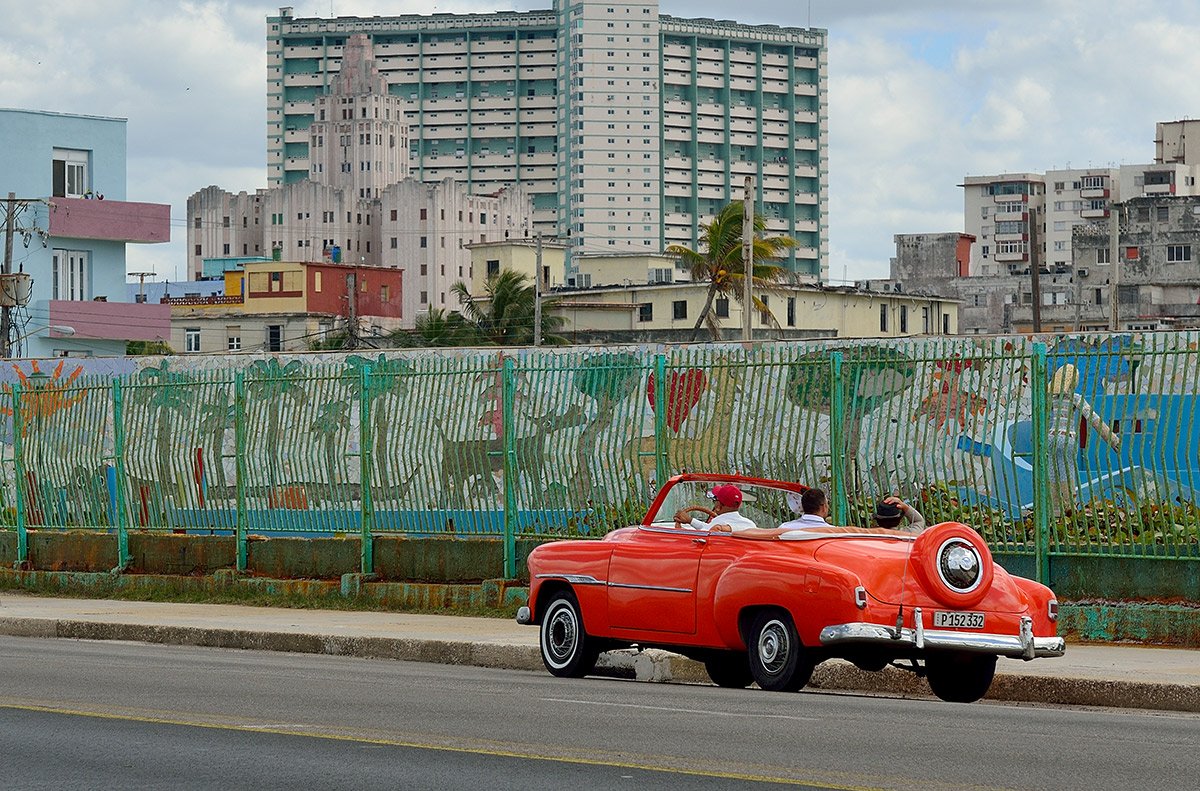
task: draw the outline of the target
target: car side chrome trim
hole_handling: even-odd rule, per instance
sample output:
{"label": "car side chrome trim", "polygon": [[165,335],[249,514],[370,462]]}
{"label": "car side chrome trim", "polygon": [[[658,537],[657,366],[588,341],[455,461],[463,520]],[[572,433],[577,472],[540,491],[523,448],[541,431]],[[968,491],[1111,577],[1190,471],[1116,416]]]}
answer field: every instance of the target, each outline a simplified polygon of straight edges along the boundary
{"label": "car side chrome trim", "polygon": [[872,623],[858,622],[825,627],[820,634],[820,644],[827,646],[859,644],[892,645],[905,645],[924,650],[954,650],[1026,659],[1062,656],[1065,652],[1065,640],[1061,637],[1034,637],[1031,618],[1027,626],[1023,619],[1020,634],[1016,635],[902,628],[898,636],[893,628]]}
{"label": "car side chrome trim", "polygon": [[684,588],[624,583],[617,583],[609,582],[608,586],[612,588],[616,588],[659,591],[685,593],[692,593],[693,589]]}
{"label": "car side chrome trim", "polygon": [[561,579],[576,585],[604,585],[605,582],[590,575],[568,574],[545,573],[537,575],[536,579]]}

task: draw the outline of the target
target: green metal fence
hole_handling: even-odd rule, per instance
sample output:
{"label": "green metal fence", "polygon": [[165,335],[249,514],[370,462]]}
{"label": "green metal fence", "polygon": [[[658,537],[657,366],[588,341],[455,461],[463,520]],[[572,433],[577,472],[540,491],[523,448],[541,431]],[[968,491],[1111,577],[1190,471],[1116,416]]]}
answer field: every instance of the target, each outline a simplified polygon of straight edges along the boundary
{"label": "green metal fence", "polygon": [[504,537],[507,573],[514,573],[517,536],[596,537],[639,518],[661,480],[680,471],[740,472],[827,487],[839,523],[864,523],[877,499],[894,492],[917,505],[929,520],[972,523],[998,551],[1031,556],[1044,579],[1053,555],[1104,555],[1200,560],[1200,424],[1196,420],[1200,346],[1193,334],[1058,337],[1047,343],[1001,338],[556,350],[488,350],[399,352],[307,358],[262,357],[235,368],[204,368],[192,358],[153,358],[122,378],[36,369],[5,386],[10,443],[0,443],[4,512],[19,534],[19,557],[27,558],[27,529],[113,530],[120,538],[119,567],[128,563],[126,535],[134,529],[236,533],[243,568],[249,535],[362,535],[362,570],[373,569],[371,537],[382,533]]}

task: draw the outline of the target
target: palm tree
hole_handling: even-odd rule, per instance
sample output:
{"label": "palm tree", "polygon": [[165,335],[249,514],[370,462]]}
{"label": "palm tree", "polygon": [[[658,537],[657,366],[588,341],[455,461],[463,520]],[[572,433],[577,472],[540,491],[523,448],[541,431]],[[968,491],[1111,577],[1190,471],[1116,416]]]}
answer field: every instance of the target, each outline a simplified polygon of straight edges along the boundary
{"label": "palm tree", "polygon": [[[453,285],[451,290],[460,300],[464,320],[476,335],[476,342],[482,345],[499,346],[532,345],[534,337],[535,294],[533,285],[527,276],[512,270],[503,270],[498,275],[487,279],[482,296],[472,296],[467,285],[461,281]],[[565,345],[569,341],[556,333],[566,321],[560,316],[552,315],[557,300],[543,297],[541,319],[542,343],[548,345]]]}
{"label": "palm tree", "polygon": [[[669,245],[666,253],[679,256],[688,265],[693,282],[704,282],[708,284],[706,301],[693,330],[692,341],[698,340],[701,326],[707,323],[714,338],[719,336],[720,321],[711,310],[717,295],[727,298],[731,295],[740,302],[744,292],[744,271],[742,256],[743,202],[735,201],[725,206],[712,221],[701,225],[700,245],[702,253],[682,245]],[[796,239],[786,236],[763,237],[767,222],[758,214],[753,217],[754,237],[752,245],[752,285],[755,290],[775,291],[777,284],[787,277],[787,270],[771,261],[777,260],[787,250],[797,245]],[[772,316],[767,306],[759,297],[752,297],[753,305],[765,318]]]}
{"label": "palm tree", "polygon": [[461,314],[430,306],[430,309],[416,318],[414,329],[410,331],[398,331],[391,337],[398,345],[424,347],[447,347],[479,345],[474,328],[465,320]]}

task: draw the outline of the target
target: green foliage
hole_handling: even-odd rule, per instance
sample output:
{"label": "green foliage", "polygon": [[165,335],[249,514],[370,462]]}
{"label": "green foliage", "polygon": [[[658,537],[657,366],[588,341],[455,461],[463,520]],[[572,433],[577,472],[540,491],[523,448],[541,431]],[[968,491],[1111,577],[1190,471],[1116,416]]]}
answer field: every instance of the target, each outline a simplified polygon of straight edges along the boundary
{"label": "green foliage", "polygon": [[[528,277],[512,270],[504,270],[486,281],[483,295],[472,295],[466,284],[460,281],[452,286],[452,291],[462,304],[462,317],[473,338],[474,345],[493,346],[527,346],[533,344],[535,317],[535,288]],[[565,345],[569,341],[557,333],[565,323],[565,319],[553,314],[557,304],[557,299],[542,297],[541,331],[543,345]]]}
{"label": "green foliage", "polygon": [[127,341],[126,348],[126,356],[144,356],[173,355],[174,351],[167,342],[159,341]]}
{"label": "green foliage", "polygon": [[1179,545],[1200,545],[1200,507],[1195,504],[1152,501],[1143,501],[1132,505],[1127,501],[1104,499],[1091,501],[1077,510],[1069,511],[1051,521],[1050,532],[1053,540],[1074,546],[1093,545],[1113,547]]}

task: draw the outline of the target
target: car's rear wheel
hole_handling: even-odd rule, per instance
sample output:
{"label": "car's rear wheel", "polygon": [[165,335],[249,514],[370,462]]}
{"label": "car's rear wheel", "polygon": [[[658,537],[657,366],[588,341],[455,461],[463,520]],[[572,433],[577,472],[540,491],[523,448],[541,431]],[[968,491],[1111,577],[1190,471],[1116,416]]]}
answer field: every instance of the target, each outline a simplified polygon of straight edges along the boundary
{"label": "car's rear wheel", "polygon": [[721,687],[730,688],[745,688],[755,681],[751,672],[748,655],[744,652],[736,651],[721,651],[709,655],[704,661],[705,668],[713,683]]}
{"label": "car's rear wheel", "polygon": [[748,640],[750,669],[754,680],[762,689],[772,691],[795,691],[801,689],[809,680],[813,671],[813,665],[807,656],[790,615],[780,610],[767,610],[757,614],[753,620]]}
{"label": "car's rear wheel", "polygon": [[562,590],[553,594],[547,604],[541,625],[540,636],[541,657],[546,668],[555,676],[576,678],[585,676],[592,671],[600,652],[599,643],[587,635],[576,596],[569,590]]}
{"label": "car's rear wheel", "polygon": [[971,703],[979,700],[987,693],[994,677],[997,658],[992,655],[968,654],[940,654],[930,656],[925,663],[925,671],[931,690],[940,699],[949,702]]}

